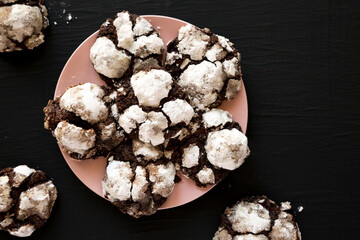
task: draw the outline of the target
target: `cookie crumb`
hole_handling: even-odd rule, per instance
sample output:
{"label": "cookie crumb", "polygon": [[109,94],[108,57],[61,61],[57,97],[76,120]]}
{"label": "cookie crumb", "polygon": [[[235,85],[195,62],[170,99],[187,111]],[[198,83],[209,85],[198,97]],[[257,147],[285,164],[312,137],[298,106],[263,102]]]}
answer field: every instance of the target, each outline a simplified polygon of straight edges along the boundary
{"label": "cookie crumb", "polygon": [[70,21],[73,19],[72,14],[70,13],[68,13],[66,17],[67,20]]}

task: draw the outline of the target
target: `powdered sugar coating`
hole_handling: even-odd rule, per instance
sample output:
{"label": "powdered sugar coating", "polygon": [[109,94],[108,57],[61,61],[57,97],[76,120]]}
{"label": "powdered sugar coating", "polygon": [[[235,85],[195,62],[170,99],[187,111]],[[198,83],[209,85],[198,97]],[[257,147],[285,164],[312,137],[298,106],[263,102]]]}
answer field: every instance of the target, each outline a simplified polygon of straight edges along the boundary
{"label": "powdered sugar coating", "polygon": [[12,170],[16,173],[15,174],[13,181],[14,181],[13,186],[18,187],[19,187],[24,180],[29,176],[37,170],[30,168],[26,165],[20,165],[16,167]]}
{"label": "powdered sugar coating", "polygon": [[264,235],[260,234],[262,235],[245,234],[247,235],[240,235],[234,236],[233,240],[268,240],[268,238]]}
{"label": "powdered sugar coating", "polygon": [[136,19],[136,23],[133,30],[135,35],[135,36],[139,36],[147,34],[153,30],[153,28],[151,24],[145,19],[141,17],[137,17]]}
{"label": "powdered sugar coating", "polygon": [[293,217],[289,213],[283,212],[281,212],[278,217],[278,219],[276,219],[272,228],[272,230],[269,235],[271,239],[291,240],[295,240],[299,238],[297,238],[300,234],[296,225],[294,225]]}
{"label": "powdered sugar coating", "polygon": [[108,109],[102,99],[105,94],[104,90],[99,86],[95,84],[91,83],[87,83],[79,85],[68,88],[65,92],[60,98],[60,106],[61,108],[74,113],[79,117],[84,120],[90,122],[88,123],[94,124],[106,120],[108,116]]}
{"label": "powdered sugar coating", "polygon": [[174,52],[169,52],[168,54],[167,52],[166,59],[166,64],[171,65],[174,63],[175,63],[176,60],[182,58],[182,54]]}
{"label": "powdered sugar coating", "polygon": [[140,105],[150,107],[158,107],[162,99],[168,96],[168,94],[171,88],[171,85],[173,81],[171,75],[165,71],[156,69],[152,69],[149,71],[141,71],[133,75],[130,80],[133,89],[136,97],[138,98]]}
{"label": "powdered sugar coating", "polygon": [[190,55],[191,60],[202,60],[203,57],[207,49],[207,45],[210,39],[210,37],[202,32],[197,30],[195,26],[188,24],[187,25],[180,28],[179,31],[178,37],[179,41],[178,48],[180,53]]}
{"label": "powdered sugar coating", "polygon": [[188,168],[194,167],[194,166],[198,165],[199,159],[200,151],[199,147],[194,144],[191,145],[183,150],[182,162],[182,166]]}
{"label": "powdered sugar coating", "polygon": [[113,122],[107,125],[103,124],[105,125],[103,127],[99,127],[101,130],[100,136],[101,140],[105,141],[110,139],[115,133],[116,135],[115,131],[116,133],[116,124]]}
{"label": "powdered sugar coating", "polygon": [[175,167],[173,163],[169,162],[166,165],[162,164],[159,165],[151,164],[148,165],[147,168],[149,172],[149,180],[153,183],[152,188],[152,193],[154,194],[158,194],[163,197],[168,197],[172,191],[175,185],[175,181],[174,183],[176,172]]}
{"label": "powdered sugar coating", "polygon": [[54,134],[57,140],[60,145],[66,152],[71,153],[76,153],[82,156],[90,157],[94,154],[90,150],[95,146],[96,134],[93,129],[85,130],[82,128],[69,123],[65,121],[59,123],[54,131]]}
{"label": "powdered sugar coating", "polygon": [[94,44],[90,50],[90,59],[92,62],[96,71],[101,74],[107,77],[112,78],[119,78],[123,76],[123,75],[130,66],[131,61],[131,57],[123,50],[117,50],[114,43],[106,37],[100,37],[96,39]]}
{"label": "powdered sugar coating", "polygon": [[132,30],[133,25],[130,19],[130,14],[127,12],[122,12],[117,14],[117,16],[113,22],[113,24],[116,28],[118,41],[118,47],[123,48],[128,50],[130,48],[134,41],[134,34]]}
{"label": "powdered sugar coating", "polygon": [[225,129],[213,132],[209,132],[205,147],[208,159],[211,164],[217,167],[229,170],[233,170],[239,167],[243,163],[245,158],[249,155],[249,151],[247,143],[247,137],[237,129],[227,130],[229,129]]}
{"label": "powdered sugar coating", "polygon": [[144,123],[140,125],[139,130],[139,139],[144,142],[146,143],[150,143],[154,146],[164,143],[165,139],[163,130],[167,128],[168,127],[168,123],[166,117],[160,112],[155,112],[153,111],[148,113],[147,118],[147,119]]}
{"label": "powdered sugar coating", "polygon": [[35,227],[32,225],[27,224],[29,225],[24,225],[17,229],[9,231],[10,234],[14,236],[21,237],[27,237],[31,235],[35,230]]}
{"label": "powdered sugar coating", "polygon": [[218,231],[215,234],[213,238],[213,240],[231,240],[233,239],[232,235],[230,235],[228,231],[226,231],[228,230],[222,227],[219,227]]}
{"label": "powdered sugar coating", "polygon": [[[29,176],[31,173],[35,172],[35,169],[30,168],[26,165],[20,165],[16,167],[12,170],[17,174],[15,175],[20,175],[25,176],[25,178]],[[22,181],[21,179],[20,182]]]}
{"label": "powdered sugar coating", "polygon": [[145,121],[147,118],[147,113],[142,110],[138,105],[132,105],[123,112],[124,113],[120,115],[118,121],[120,126],[124,129],[126,133],[130,133],[132,130],[136,128],[138,124],[145,122]]}
{"label": "powdered sugar coating", "polygon": [[20,199],[19,206],[18,214],[17,218],[20,220],[24,220],[32,215],[36,215],[46,220],[50,214],[52,207],[53,203],[57,197],[57,191],[54,185],[50,180],[48,182],[40,184],[21,193],[19,199]]}
{"label": "powdered sugar coating", "polygon": [[223,63],[223,67],[224,71],[227,76],[227,77],[232,78],[239,74],[239,63],[237,58],[235,57],[233,57],[233,58],[229,60],[225,60]]}
{"label": "powdered sugar coating", "polygon": [[171,125],[174,125],[183,122],[187,124],[190,122],[195,113],[191,105],[184,100],[180,99],[175,99],[177,100],[167,102],[163,105],[162,109],[165,114],[169,117],[171,121]]}
{"label": "powdered sugar coating", "polygon": [[44,42],[44,36],[42,30],[48,26],[47,13],[46,8],[41,4],[41,8],[37,6],[31,6],[23,4],[15,4],[13,5],[0,7],[0,52],[10,52],[16,50],[21,50],[25,48],[30,49],[30,50],[38,46]]}
{"label": "powdered sugar coating", "polygon": [[211,168],[207,168],[205,165],[204,168],[200,170],[196,176],[198,179],[202,184],[214,184],[215,182],[215,176],[213,170]]}
{"label": "powdered sugar coating", "polygon": [[135,178],[133,183],[131,195],[132,195],[132,200],[136,202],[141,202],[145,200],[147,196],[146,195],[145,193],[149,185],[149,182],[148,182],[146,177],[147,175],[146,169],[145,168],[141,166],[137,166],[135,172]]}
{"label": "powdered sugar coating", "polygon": [[0,179],[0,212],[5,212],[9,210],[11,208],[12,204],[12,199],[10,195],[11,191],[11,187],[9,183],[9,177],[7,176],[1,176]]}
{"label": "powdered sugar coating", "polygon": [[231,122],[233,121],[232,116],[230,113],[221,109],[213,109],[211,110],[206,112],[202,115],[204,124],[206,128],[215,127],[217,127],[221,125],[224,126],[227,122]]}
{"label": "powdered sugar coating", "polygon": [[269,211],[260,204],[248,202],[241,202],[232,208],[228,208],[225,212],[225,214],[232,225],[232,230],[243,233],[250,233],[257,234],[263,231],[269,231],[271,227],[271,220],[270,216]]}
{"label": "powdered sugar coating", "polygon": [[132,185],[131,180],[134,175],[129,162],[117,161],[110,161],[106,169],[106,174],[103,181],[102,180],[103,193],[111,202],[118,201],[124,201],[130,199],[131,195],[131,187]]}
{"label": "powdered sugar coating", "polygon": [[231,99],[236,97],[238,92],[240,92],[242,86],[242,82],[236,79],[229,79],[225,94],[225,96],[227,99]]}
{"label": "powdered sugar coating", "polygon": [[217,34],[218,40],[218,41],[222,47],[228,51],[228,52],[232,52],[234,51],[232,47],[233,45],[234,44],[230,42],[229,39],[226,38],[222,36],[218,35]]}
{"label": "powdered sugar coating", "polygon": [[203,61],[198,64],[193,64],[189,65],[187,69],[180,75],[178,83],[189,94],[192,104],[198,108],[202,110],[209,106],[217,100],[218,94],[224,85],[224,83],[226,76],[223,71],[221,62],[212,63],[207,61]]}
{"label": "powdered sugar coating", "polygon": [[148,36],[140,36],[131,46],[128,50],[133,54],[138,57],[143,58],[145,58],[152,54],[161,54],[164,48],[164,44],[161,38],[155,33]]}
{"label": "powdered sugar coating", "polygon": [[20,0],[2,0],[2,3],[6,4],[9,3],[14,3]]}
{"label": "powdered sugar coating", "polygon": [[217,43],[218,44],[215,44],[207,51],[205,56],[209,61],[213,62],[221,60],[226,56],[227,52]]}
{"label": "powdered sugar coating", "polygon": [[133,151],[135,156],[143,156],[144,159],[148,161],[155,161],[161,157],[162,157],[163,153],[159,147],[154,147],[153,145],[149,143],[145,143],[139,140],[135,139],[134,141],[133,139],[132,145]]}

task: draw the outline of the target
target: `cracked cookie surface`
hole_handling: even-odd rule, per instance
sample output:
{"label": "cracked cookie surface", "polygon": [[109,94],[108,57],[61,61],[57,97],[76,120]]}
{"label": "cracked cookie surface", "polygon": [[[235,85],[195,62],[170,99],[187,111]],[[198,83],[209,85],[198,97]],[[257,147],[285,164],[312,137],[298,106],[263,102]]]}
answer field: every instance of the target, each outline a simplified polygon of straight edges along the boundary
{"label": "cracked cookie surface", "polygon": [[165,67],[172,75],[189,96],[191,101],[192,105],[201,110],[205,110],[211,108],[219,106],[224,99],[233,99],[241,89],[241,84],[242,76],[240,64],[240,55],[231,42],[227,38],[214,34],[208,28],[201,29],[189,24],[180,28],[177,38],[170,42],[167,47],[167,54],[165,63]]}
{"label": "cracked cookie surface", "polygon": [[43,0],[9,0],[0,2],[0,52],[9,52],[27,49],[31,50],[38,46],[44,42],[44,30],[49,26],[49,21],[47,17],[47,10],[43,3]]}
{"label": "cracked cookie surface", "polygon": [[119,86],[120,79],[127,79],[135,72],[146,69],[150,67],[161,67],[162,63],[163,53],[165,46],[159,35],[148,21],[141,17],[126,11],[124,11],[117,14],[114,19],[108,19],[101,25],[98,37],[95,42],[90,51],[90,59],[93,64],[95,69],[100,75],[103,80],[109,85],[114,85]]}
{"label": "cracked cookie surface", "polygon": [[160,149],[154,147],[150,144],[144,143],[138,140],[130,140],[122,143],[114,150],[112,155],[108,158],[105,177],[102,182],[104,196],[108,199],[124,213],[137,218],[149,215],[154,214],[157,210],[165,201],[172,191],[175,185],[176,175],[175,165],[171,162],[164,158]]}
{"label": "cracked cookie surface", "polygon": [[12,235],[20,237],[25,237],[29,236],[37,229],[43,226],[50,216],[54,204],[57,197],[57,190],[52,181],[48,178],[44,172],[30,168],[25,165],[20,165],[14,168],[10,167],[0,171],[0,229],[7,231]]}
{"label": "cracked cookie surface", "polygon": [[241,166],[250,152],[248,145],[247,137],[242,133],[241,128],[238,123],[233,121],[232,115],[229,112],[216,108],[203,113],[192,121],[189,128],[182,129],[182,133],[183,139],[174,143],[171,142],[165,151],[175,151],[174,158],[183,174],[196,182],[199,187],[216,184],[227,176],[229,172],[236,169]]}
{"label": "cracked cookie surface", "polygon": [[289,202],[281,203],[281,206],[276,205],[276,203],[264,196],[256,196],[252,197],[248,197],[244,198],[231,207],[226,208],[221,220],[220,226],[218,230],[214,235],[213,240],[292,240],[301,240],[301,235],[298,226],[295,221],[293,216],[289,212],[291,206]]}

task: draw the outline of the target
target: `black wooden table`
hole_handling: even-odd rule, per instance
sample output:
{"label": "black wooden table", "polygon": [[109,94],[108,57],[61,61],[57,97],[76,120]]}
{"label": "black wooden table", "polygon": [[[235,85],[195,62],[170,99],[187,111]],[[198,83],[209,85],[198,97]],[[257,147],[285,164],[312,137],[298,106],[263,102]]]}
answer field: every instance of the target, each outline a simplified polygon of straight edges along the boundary
{"label": "black wooden table", "polygon": [[[160,1],[68,0],[47,0],[51,25],[46,38],[46,43],[32,52],[5,54],[0,54],[0,168],[22,164],[41,169],[53,177],[59,192],[59,197],[48,223],[32,235],[31,239],[211,239],[218,226],[221,214],[227,206],[245,195],[264,194],[276,201],[291,201],[295,208],[302,206],[303,212],[294,211],[304,239],[356,239],[359,232],[360,162],[360,64],[359,32],[360,26],[359,2],[327,0],[319,1],[192,1],[186,0],[176,1],[164,0]],[[159,211],[156,215],[137,220],[120,213],[117,209],[85,187],[74,175],[65,162],[53,137],[43,129],[43,114],[42,109],[53,95],[59,74],[70,55],[82,41],[99,28],[100,24],[123,9],[142,15],[149,14],[172,16],[211,30],[230,39],[242,54],[242,64],[249,105],[248,135],[251,154],[243,166],[229,175],[226,179],[204,196],[186,205],[172,209]],[[10,239],[8,233],[0,231],[0,239]],[[68,18],[69,13],[73,16],[70,22]]]}

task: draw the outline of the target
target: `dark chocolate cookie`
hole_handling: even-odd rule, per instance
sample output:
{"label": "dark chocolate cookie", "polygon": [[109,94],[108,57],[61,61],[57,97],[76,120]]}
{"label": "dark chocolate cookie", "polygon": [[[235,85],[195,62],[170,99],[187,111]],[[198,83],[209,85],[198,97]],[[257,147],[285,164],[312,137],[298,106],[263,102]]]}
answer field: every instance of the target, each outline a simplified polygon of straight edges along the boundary
{"label": "dark chocolate cookie", "polygon": [[38,46],[44,42],[44,30],[48,27],[49,23],[47,16],[47,9],[43,4],[44,0],[0,0],[0,52],[11,52],[17,50],[22,50],[27,49],[31,50]]}
{"label": "dark chocolate cookie", "polygon": [[49,217],[56,199],[57,197],[57,190],[52,181],[42,171],[32,169],[25,165],[21,165],[14,168],[10,167],[0,171],[0,229],[7,231],[12,235],[20,237],[25,237],[29,236],[37,229],[43,226]]}
{"label": "dark chocolate cookie", "polygon": [[243,164],[244,160],[249,154],[248,141],[246,136],[242,133],[241,128],[238,123],[234,122],[230,113],[220,109],[213,109],[204,113],[199,117],[195,118],[190,125],[192,129],[183,129],[184,138],[181,143],[169,144],[165,150],[178,152],[172,155],[179,165],[182,172],[187,176],[196,182],[198,186],[203,187],[217,183],[226,177],[229,172],[236,169]]}
{"label": "dark chocolate cookie", "polygon": [[224,37],[214,34],[208,28],[201,29],[189,24],[180,28],[177,38],[168,44],[165,65],[166,68],[177,81],[178,85],[182,87],[189,96],[191,101],[192,105],[201,110],[219,106],[224,99],[231,99],[235,97],[240,90],[242,77],[240,63],[240,55],[231,42]]}
{"label": "dark chocolate cookie", "polygon": [[193,108],[189,103],[189,99],[182,90],[175,82],[169,73],[164,70],[150,68],[147,70],[142,70],[132,75],[128,83],[124,83],[115,93],[117,97],[116,104],[111,107],[111,116],[118,121],[121,128],[132,138],[137,138],[146,143],[151,143],[154,147],[165,143],[168,138],[177,138],[176,134],[183,126],[187,126],[196,114]]}
{"label": "dark chocolate cookie", "polygon": [[109,19],[101,25],[98,37],[95,42],[90,51],[90,59],[94,66],[95,70],[99,73],[101,77],[107,84],[119,86],[120,79],[129,78],[134,72],[152,67],[158,67],[162,66],[163,53],[165,46],[162,40],[149,22],[143,18],[129,12],[124,11],[117,14],[114,19]]}
{"label": "dark chocolate cookie", "polygon": [[83,159],[100,156],[106,156],[110,150],[119,144],[123,140],[124,136],[123,131],[119,129],[116,121],[111,117],[109,117],[109,109],[108,105],[115,101],[112,96],[107,94],[107,88],[90,83],[86,83],[70,87],[58,98],[54,100],[50,100],[44,110],[45,116],[44,127],[52,132],[59,144],[72,158],[79,159]]}
{"label": "dark chocolate cookie", "polygon": [[126,141],[119,145],[108,159],[108,163],[106,169],[106,173],[102,183],[104,196],[108,199],[124,213],[137,218],[148,215],[154,214],[160,206],[164,203],[166,199],[171,193],[175,185],[176,174],[175,165],[171,162],[164,158],[163,154],[160,148],[152,146],[151,144],[145,143],[135,139]]}
{"label": "dark chocolate cookie", "polygon": [[226,208],[221,220],[220,226],[218,230],[215,234],[213,240],[301,240],[301,235],[299,229],[292,215],[288,211],[292,208],[289,202],[282,203],[280,207],[265,196],[255,196],[244,198],[231,207]]}

